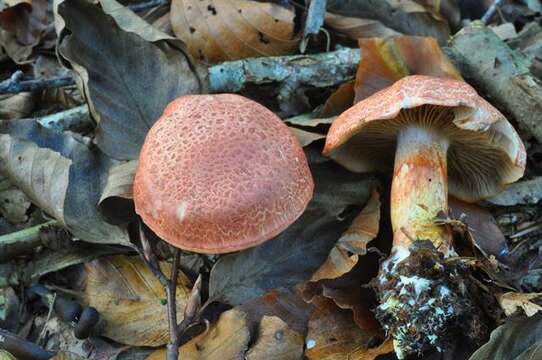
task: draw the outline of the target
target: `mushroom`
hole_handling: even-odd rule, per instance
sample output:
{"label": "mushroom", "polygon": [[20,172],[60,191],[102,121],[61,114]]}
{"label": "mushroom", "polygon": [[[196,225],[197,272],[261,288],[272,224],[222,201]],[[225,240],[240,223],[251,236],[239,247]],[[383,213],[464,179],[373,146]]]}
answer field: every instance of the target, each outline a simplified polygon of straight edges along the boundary
{"label": "mushroom", "polygon": [[524,146],[515,130],[501,113],[480,97],[472,87],[462,81],[415,75],[403,78],[387,88],[361,101],[340,115],[333,123],[327,136],[324,153],[352,171],[361,172],[393,168],[391,195],[391,217],[393,232],[392,256],[382,264],[376,284],[381,302],[376,314],[394,340],[395,350],[399,357],[431,347],[441,348],[446,343],[445,334],[455,324],[473,330],[478,320],[473,303],[469,300],[459,267],[443,260],[454,255],[450,230],[434,222],[438,213],[448,213],[448,193],[471,203],[499,192],[504,184],[516,181],[523,175],[526,156]]}
{"label": "mushroom", "polygon": [[283,122],[272,112],[256,102],[233,94],[183,96],[171,102],[147,134],[141,153],[133,187],[135,208],[145,224],[164,240],[180,249],[202,253],[223,253],[241,250],[258,245],[279,234],[301,215],[312,196],[314,185],[305,155],[297,139]]}

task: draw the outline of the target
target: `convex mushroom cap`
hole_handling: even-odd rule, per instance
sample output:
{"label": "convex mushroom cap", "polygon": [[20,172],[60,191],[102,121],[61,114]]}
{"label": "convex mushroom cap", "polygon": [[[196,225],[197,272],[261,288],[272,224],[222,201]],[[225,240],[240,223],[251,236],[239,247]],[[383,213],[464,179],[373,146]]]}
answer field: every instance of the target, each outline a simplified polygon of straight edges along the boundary
{"label": "convex mushroom cap", "polygon": [[360,172],[380,170],[384,167],[393,168],[397,136],[400,130],[408,126],[417,126],[430,129],[449,142],[447,155],[449,190],[451,194],[465,201],[474,201],[491,196],[502,190],[503,185],[517,181],[524,173],[526,158],[525,148],[516,131],[501,113],[476,93],[470,85],[462,81],[418,75],[403,78],[387,88],[358,103],[340,115],[333,123],[328,133],[324,153],[352,171]]}
{"label": "convex mushroom cap", "polygon": [[185,250],[204,253],[223,253],[245,249],[259,244],[277,235],[292,223],[302,214],[312,196],[314,186],[305,155],[297,139],[280,119],[269,110],[254,101],[232,94],[182,96],[170,103],[148,133],[141,151],[139,163],[134,182],[134,199],[136,211],[147,225],[160,237],[171,244]]}

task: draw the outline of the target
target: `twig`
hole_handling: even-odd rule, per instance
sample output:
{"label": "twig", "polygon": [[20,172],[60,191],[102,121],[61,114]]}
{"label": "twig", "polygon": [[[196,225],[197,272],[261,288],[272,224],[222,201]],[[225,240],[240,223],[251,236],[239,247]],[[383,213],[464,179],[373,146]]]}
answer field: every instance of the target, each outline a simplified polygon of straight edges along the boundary
{"label": "twig", "polygon": [[92,126],[92,121],[89,114],[88,106],[85,104],[80,106],[38,118],[36,120],[39,124],[46,128],[61,132],[67,130],[77,132],[88,129]]}
{"label": "twig", "polygon": [[23,254],[31,253],[34,249],[43,244],[42,237],[40,236],[42,229],[52,225],[59,225],[59,222],[54,220],[25,229],[0,236],[0,263],[14,258]]}
{"label": "twig", "polygon": [[301,53],[305,53],[306,48],[308,44],[309,38],[311,35],[315,35],[319,33],[320,29],[324,23],[324,19],[326,10],[326,0],[310,0],[305,19],[302,39],[300,43],[299,48]]}
{"label": "twig", "polygon": [[71,76],[58,77],[47,79],[23,80],[24,73],[20,70],[18,70],[8,79],[0,82],[0,94],[6,94],[23,92],[38,91],[50,88],[55,88],[67,86],[76,84]]}
{"label": "twig", "polygon": [[487,25],[494,15],[495,13],[498,9],[504,2],[504,0],[495,0],[492,5],[488,8],[487,12],[482,16],[481,21],[484,25]]}
{"label": "twig", "polygon": [[167,346],[167,360],[177,360],[179,354],[180,336],[179,327],[177,324],[176,293],[179,270],[180,254],[180,250],[176,248],[174,252],[173,262],[171,271],[171,275],[168,286],[166,289],[167,299],[168,316],[170,335],[170,341]]}

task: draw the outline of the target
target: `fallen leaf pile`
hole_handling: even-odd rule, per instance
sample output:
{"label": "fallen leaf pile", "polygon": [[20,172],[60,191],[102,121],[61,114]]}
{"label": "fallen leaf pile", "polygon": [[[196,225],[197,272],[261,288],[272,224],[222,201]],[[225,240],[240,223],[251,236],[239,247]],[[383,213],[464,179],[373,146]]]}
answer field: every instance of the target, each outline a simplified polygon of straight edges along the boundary
{"label": "fallen leaf pile", "polygon": [[[525,177],[494,196],[473,204],[450,198],[447,211],[433,219],[452,236],[457,253],[447,259],[466,270],[477,303],[483,311],[480,325],[489,336],[471,339],[469,334],[454,334],[446,348],[429,349],[408,359],[542,359],[542,133],[537,124],[542,96],[542,6],[539,0],[500,2],[497,12],[480,22],[494,1],[416,0],[140,0],[0,0],[0,359],[166,359],[172,335],[171,311],[182,326],[178,341],[179,359],[316,360],[358,360],[397,359],[397,342],[377,319],[379,272],[390,252],[393,235],[390,219],[390,174],[375,172],[359,174],[348,170],[357,154],[350,151],[324,158],[322,151],[330,125],[347,109],[409,75],[421,75],[466,81],[491,104],[501,111],[518,131],[527,150]],[[251,248],[227,254],[198,254],[183,251],[176,262],[178,251],[143,225],[134,208],[133,182],[145,137],[170,102],[182,95],[237,93],[263,105],[283,120],[304,150],[315,186],[313,196],[301,216],[271,240]],[[423,284],[410,279],[404,293],[418,293]],[[171,280],[173,268],[178,270],[175,285]],[[167,304],[174,289],[176,304]]]}

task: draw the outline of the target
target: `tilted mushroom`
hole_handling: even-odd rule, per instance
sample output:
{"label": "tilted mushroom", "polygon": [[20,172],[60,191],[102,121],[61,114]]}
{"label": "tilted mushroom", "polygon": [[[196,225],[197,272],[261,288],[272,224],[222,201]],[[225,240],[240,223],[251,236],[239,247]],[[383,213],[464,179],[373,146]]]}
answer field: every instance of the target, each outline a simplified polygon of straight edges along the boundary
{"label": "tilted mushroom", "polygon": [[269,110],[253,101],[234,94],[196,95],[180,97],[169,104],[160,119],[156,122],[148,133],[142,148],[133,187],[136,212],[157,235],[177,248],[202,253],[223,253],[241,250],[257,245],[277,235],[292,223],[302,214],[312,196],[314,186],[305,155],[297,139],[283,122]]}
{"label": "tilted mushroom", "polygon": [[438,214],[448,212],[448,192],[461,199],[472,202],[495,194],[506,184],[516,181],[523,175],[526,156],[524,146],[516,132],[503,115],[477,94],[473,88],[462,81],[424,76],[407,76],[389,87],[365,99],[343,113],[334,121],[327,136],[324,153],[352,171],[361,172],[393,167],[393,177],[391,193],[391,217],[394,234],[392,256],[382,264],[377,284],[381,303],[377,314],[386,329],[393,337],[397,355],[401,358],[409,353],[422,351],[431,346],[439,348],[446,342],[442,335],[458,321],[465,321],[462,325],[467,332],[468,321],[475,322],[475,313],[469,314],[470,303],[463,283],[452,281],[461,271],[442,260],[454,254],[449,230],[433,221]]}

